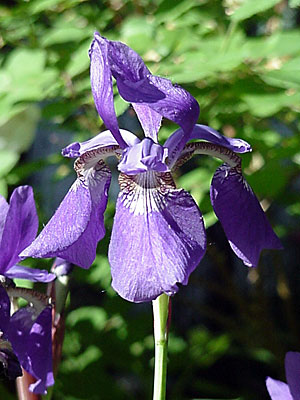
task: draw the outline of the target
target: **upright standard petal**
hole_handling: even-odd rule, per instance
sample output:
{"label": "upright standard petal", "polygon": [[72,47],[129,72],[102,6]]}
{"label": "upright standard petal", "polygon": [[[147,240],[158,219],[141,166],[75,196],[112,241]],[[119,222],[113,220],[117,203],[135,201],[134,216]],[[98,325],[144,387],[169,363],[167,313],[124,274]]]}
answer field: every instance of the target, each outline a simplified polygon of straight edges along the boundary
{"label": "upright standard petal", "polygon": [[145,138],[143,141],[131,147],[129,147],[123,151],[122,158],[118,165],[118,169],[122,172],[126,174],[132,175],[148,171],[149,170],[163,172],[167,171],[168,169],[167,165],[165,164],[165,160],[167,156],[167,149],[155,142],[149,138]]}
{"label": "upright standard petal", "polygon": [[19,254],[23,250],[34,240],[38,229],[38,219],[33,194],[33,189],[29,186],[20,186],[14,190],[11,196],[4,227],[0,247],[0,270],[3,275],[6,271],[20,260]]}
{"label": "upright standard petal", "polygon": [[142,104],[134,103],[132,103],[134,109],[137,115],[143,129],[145,136],[151,138],[154,142],[158,142],[158,132],[160,128],[161,124],[162,116],[158,113],[146,105]]}
{"label": "upright standard petal", "polygon": [[112,174],[101,159],[94,167],[84,170],[84,166],[80,174],[82,174],[74,183],[65,197],[54,215],[34,242],[20,256],[25,257],[43,258],[50,257],[61,257],[69,262],[80,266],[84,268],[89,268],[93,261],[96,255],[96,248],[99,240],[103,238],[105,234],[104,219],[104,212],[106,208],[108,196],[108,190]]}
{"label": "upright standard petal", "polygon": [[293,398],[290,392],[289,387],[286,383],[268,377],[266,380],[266,386],[272,400],[294,400],[297,398]]}
{"label": "upright standard petal", "polygon": [[96,108],[105,125],[112,133],[121,148],[125,148],[126,144],[123,139],[120,133],[114,107],[112,76],[108,58],[108,42],[102,38],[99,34],[96,33],[90,49],[90,56],[91,60],[90,69],[91,86]]}
{"label": "upright standard petal", "polygon": [[[236,153],[243,153],[252,151],[250,144],[243,140],[238,138],[229,138],[222,135],[219,132],[208,126],[196,124],[193,128],[189,137],[186,137],[187,141],[194,139],[205,140],[211,143],[217,144],[222,146]],[[169,152],[169,165],[173,166],[176,161],[181,154],[181,151],[178,147],[178,143],[183,134],[182,129],[177,129],[166,141],[164,146],[168,148]]]}
{"label": "upright standard petal", "polygon": [[299,399],[300,399],[300,353],[298,352],[287,352],[285,358],[285,367],[287,382],[289,386],[290,391],[294,399],[294,400]]}
{"label": "upright standard petal", "polygon": [[[108,59],[112,74],[116,80],[120,95],[127,101],[133,103],[142,124],[146,129],[147,135],[156,141],[155,131],[159,126],[159,117],[155,114],[151,114],[152,123],[147,122],[147,118],[144,114],[148,107],[156,113],[176,123],[181,126],[185,133],[183,136],[188,135],[197,121],[199,114],[199,106],[196,100],[188,92],[178,85],[173,85],[171,81],[167,79],[152,75],[139,55],[123,43],[105,40],[108,46]],[[145,106],[141,109],[139,105]]]}
{"label": "upright standard petal", "polygon": [[121,191],[117,203],[116,211],[109,250],[109,261],[111,266],[112,280],[112,286],[122,297],[130,301],[137,302],[151,301],[163,293],[171,295],[177,292],[179,283],[186,285],[190,274],[196,267],[205,253],[206,245],[206,239],[203,221],[200,211],[191,196],[183,190],[176,190],[170,173],[157,173],[151,171],[134,176],[120,175]]}
{"label": "upright standard petal", "polygon": [[255,266],[258,264],[260,252],[264,249],[282,249],[280,241],[273,231],[254,193],[240,172],[235,168],[231,168],[228,164],[224,164],[217,169],[212,181],[210,193],[211,200],[214,210],[222,225],[231,247],[238,257],[248,266]]}
{"label": "upright standard petal", "polygon": [[38,380],[29,386],[29,390],[37,394],[47,394],[47,387],[53,385],[54,381],[52,367],[52,353],[51,330],[52,323],[51,314],[51,307],[47,307],[36,317],[33,310],[28,307],[19,310],[12,316],[7,334],[9,340],[12,344],[14,350],[22,366],[26,371]]}

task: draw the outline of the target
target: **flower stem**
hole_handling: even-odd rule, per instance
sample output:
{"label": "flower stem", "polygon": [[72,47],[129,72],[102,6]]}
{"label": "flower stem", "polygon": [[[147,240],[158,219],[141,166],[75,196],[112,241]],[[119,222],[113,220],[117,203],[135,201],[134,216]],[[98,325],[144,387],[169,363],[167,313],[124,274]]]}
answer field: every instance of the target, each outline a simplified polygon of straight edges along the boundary
{"label": "flower stem", "polygon": [[153,306],[154,326],[155,355],[154,379],[154,383],[153,400],[165,400],[166,396],[166,386],[167,364],[167,357],[168,335],[167,327],[168,315],[169,297],[165,294],[163,294],[152,302]]}

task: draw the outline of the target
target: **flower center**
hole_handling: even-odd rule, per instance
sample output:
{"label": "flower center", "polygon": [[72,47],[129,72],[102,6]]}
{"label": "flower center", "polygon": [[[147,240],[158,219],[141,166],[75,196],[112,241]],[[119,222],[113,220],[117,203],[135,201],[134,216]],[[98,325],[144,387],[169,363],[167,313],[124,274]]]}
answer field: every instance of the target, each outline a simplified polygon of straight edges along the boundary
{"label": "flower center", "polygon": [[120,196],[123,204],[133,215],[146,215],[152,212],[157,212],[162,210],[165,206],[165,194],[170,190],[177,189],[170,172],[160,173],[153,171],[149,171],[135,175],[128,175],[121,173],[119,176],[119,182],[121,191]]}

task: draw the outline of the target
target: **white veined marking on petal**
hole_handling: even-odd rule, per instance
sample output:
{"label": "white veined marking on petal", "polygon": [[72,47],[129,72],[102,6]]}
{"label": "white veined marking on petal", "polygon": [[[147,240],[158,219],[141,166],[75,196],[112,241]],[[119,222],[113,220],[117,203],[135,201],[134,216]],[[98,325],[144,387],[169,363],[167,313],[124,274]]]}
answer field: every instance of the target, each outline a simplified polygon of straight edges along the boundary
{"label": "white veined marking on petal", "polygon": [[153,212],[160,212],[166,207],[166,200],[162,190],[165,185],[169,188],[174,188],[173,184],[170,185],[169,182],[164,183],[164,179],[159,179],[159,175],[153,171],[149,171],[130,177],[121,173],[121,178],[122,182],[120,182],[122,191],[122,201],[124,206],[134,215],[146,215]]}

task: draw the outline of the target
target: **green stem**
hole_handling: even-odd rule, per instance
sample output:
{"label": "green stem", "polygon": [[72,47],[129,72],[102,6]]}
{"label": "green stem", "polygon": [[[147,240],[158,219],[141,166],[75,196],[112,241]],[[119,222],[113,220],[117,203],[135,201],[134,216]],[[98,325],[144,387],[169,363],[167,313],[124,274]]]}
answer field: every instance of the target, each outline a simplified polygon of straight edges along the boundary
{"label": "green stem", "polygon": [[166,396],[166,386],[167,364],[167,356],[168,336],[167,327],[168,313],[169,297],[165,294],[163,294],[152,302],[153,306],[154,326],[155,355],[154,379],[154,383],[153,400],[165,400]]}

